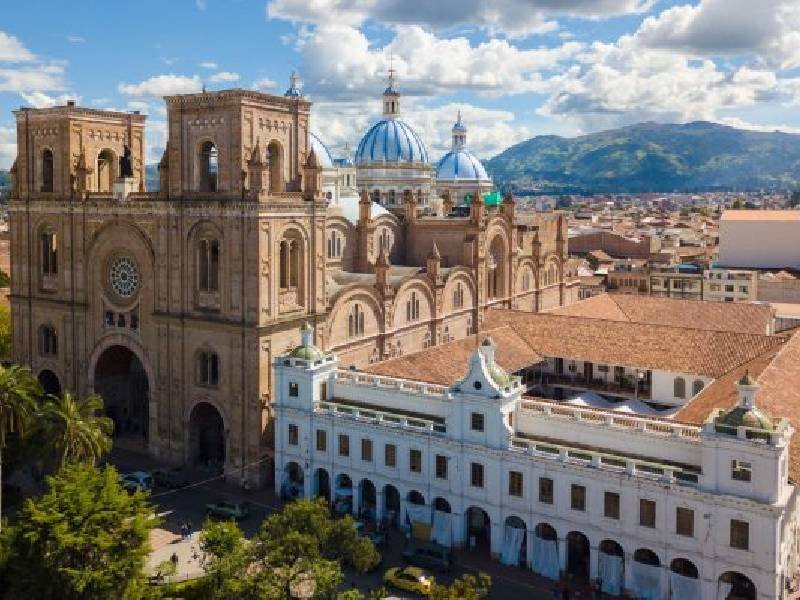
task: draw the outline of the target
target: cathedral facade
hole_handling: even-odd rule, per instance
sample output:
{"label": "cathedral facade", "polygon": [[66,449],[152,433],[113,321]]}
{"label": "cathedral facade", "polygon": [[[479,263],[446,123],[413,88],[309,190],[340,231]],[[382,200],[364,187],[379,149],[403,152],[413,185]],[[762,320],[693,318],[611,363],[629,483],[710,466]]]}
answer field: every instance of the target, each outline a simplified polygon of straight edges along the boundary
{"label": "cathedral facade", "polygon": [[224,470],[226,477],[256,487],[270,479],[272,359],[298,345],[302,324],[310,323],[318,346],[338,352],[344,365],[364,365],[478,332],[486,311],[498,306],[536,312],[577,300],[577,273],[567,260],[567,225],[559,213],[519,215],[511,196],[498,207],[486,207],[478,187],[466,215],[431,214],[423,206],[434,189],[398,183],[403,195],[390,212],[359,185],[363,163],[333,160],[325,146],[309,132],[310,104],[291,88],[284,97],[243,90],[228,90],[167,97],[168,142],[159,168],[160,190],[144,191],[144,116],[67,106],[16,111],[18,149],[9,211],[12,255],[11,298],[15,361],[30,366],[48,392],[102,393],[119,444],[131,444],[169,462]]}

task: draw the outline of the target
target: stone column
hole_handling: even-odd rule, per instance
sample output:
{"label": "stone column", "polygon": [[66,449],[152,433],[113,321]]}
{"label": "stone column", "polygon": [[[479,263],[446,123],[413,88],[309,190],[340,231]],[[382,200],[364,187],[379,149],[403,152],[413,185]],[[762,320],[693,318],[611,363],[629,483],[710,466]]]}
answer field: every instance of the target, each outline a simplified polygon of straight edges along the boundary
{"label": "stone column", "polygon": [[559,563],[561,572],[566,572],[567,568],[568,558],[568,546],[566,537],[564,538],[558,538],[558,543]]}
{"label": "stone column", "polygon": [[625,553],[624,556],[625,563],[624,564],[624,588],[627,590],[632,590],[633,586],[632,565],[634,561],[632,553]]}
{"label": "stone column", "polygon": [[528,530],[526,536],[526,547],[527,553],[526,558],[527,562],[527,566],[529,569],[533,569],[533,557],[534,539],[536,535],[535,530]]}
{"label": "stone column", "polygon": [[599,564],[599,551],[598,547],[592,546],[590,544],[589,571],[589,575],[591,580],[595,580],[598,576]]}
{"label": "stone column", "polygon": [[352,501],[352,513],[354,518],[358,518],[361,506],[360,507],[361,497],[361,490],[359,484],[354,483],[352,488],[353,492]]}
{"label": "stone column", "polygon": [[493,557],[496,557],[500,555],[503,541],[504,528],[503,524],[492,521],[490,525],[490,552]]}
{"label": "stone column", "polygon": [[452,513],[453,539],[454,546],[459,547],[464,547],[466,544],[466,529],[465,516],[460,513]]}
{"label": "stone column", "polygon": [[311,498],[313,494],[313,470],[312,473],[308,473],[304,472],[303,477],[303,497],[307,499]]}
{"label": "stone column", "polygon": [[385,501],[383,489],[379,490],[376,489],[376,493],[375,500],[376,504],[375,509],[375,517],[377,522],[381,522],[384,516],[385,512]]}

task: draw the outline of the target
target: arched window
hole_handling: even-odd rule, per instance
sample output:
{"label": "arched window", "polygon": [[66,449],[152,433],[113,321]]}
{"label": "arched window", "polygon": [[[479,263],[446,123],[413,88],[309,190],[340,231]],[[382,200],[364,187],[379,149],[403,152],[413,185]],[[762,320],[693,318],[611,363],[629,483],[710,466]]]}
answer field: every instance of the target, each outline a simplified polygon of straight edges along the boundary
{"label": "arched window", "polygon": [[388,203],[392,205],[396,204],[396,191],[391,189],[388,193]]}
{"label": "arched window", "polygon": [[198,246],[198,287],[201,292],[215,292],[219,290],[220,248],[219,240],[215,239],[200,239]]}
{"label": "arched window", "polygon": [[391,238],[388,229],[382,228],[378,236],[379,250],[383,249],[387,254],[391,252]]}
{"label": "arched window", "polygon": [[58,343],[57,332],[52,326],[46,325],[42,325],[39,330],[39,351],[42,356],[56,356],[58,352]]}
{"label": "arched window", "polygon": [[108,149],[104,149],[98,156],[96,169],[97,173],[97,190],[100,192],[111,192],[113,188],[114,176],[114,155],[112,151]]}
{"label": "arched window", "polygon": [[686,384],[685,380],[681,377],[676,377],[674,380],[674,390],[673,395],[677,398],[685,398],[686,394]]}
{"label": "arched window", "polygon": [[218,154],[216,146],[210,141],[206,141],[201,146],[199,160],[199,191],[204,192],[216,192],[218,189]]}
{"label": "arched window", "polygon": [[301,275],[302,261],[302,252],[301,241],[296,238],[284,238],[280,244],[280,289],[297,289],[302,279]]}
{"label": "arched window", "polygon": [[57,274],[58,266],[57,237],[54,231],[45,231],[40,234],[41,268],[43,275],[53,275]]}
{"label": "arched window", "polygon": [[372,201],[376,203],[380,203],[381,197],[380,191],[376,189],[372,191]]}
{"label": "arched window", "polygon": [[328,258],[337,258],[341,257],[342,246],[341,248],[342,236],[338,232],[332,231],[328,239],[327,244],[327,254]]}
{"label": "arched window", "polygon": [[284,191],[283,186],[283,153],[281,145],[277,141],[269,142],[267,149],[269,166],[270,186],[270,191],[275,192],[280,192]]}
{"label": "arched window", "polygon": [[360,304],[354,304],[348,316],[348,335],[350,338],[364,335],[364,314]]}
{"label": "arched window", "polygon": [[217,354],[212,351],[209,350],[198,353],[198,380],[200,384],[216,386],[219,382],[219,359]]}
{"label": "arched window", "polygon": [[692,396],[696,396],[698,394],[703,390],[704,386],[705,385],[703,381],[698,379],[693,382],[692,387]]}
{"label": "arched window", "polygon": [[47,148],[42,151],[41,166],[41,192],[54,192],[54,156],[52,150]]}
{"label": "arched window", "polygon": [[407,302],[406,307],[406,311],[407,321],[414,321],[418,320],[420,315],[419,300],[416,292],[412,292],[411,296]]}
{"label": "arched window", "polygon": [[464,288],[462,283],[458,282],[453,292],[453,305],[454,309],[459,309],[463,307],[464,297]]}
{"label": "arched window", "polygon": [[530,276],[529,272],[526,271],[523,275],[522,286],[522,291],[528,291],[530,288]]}

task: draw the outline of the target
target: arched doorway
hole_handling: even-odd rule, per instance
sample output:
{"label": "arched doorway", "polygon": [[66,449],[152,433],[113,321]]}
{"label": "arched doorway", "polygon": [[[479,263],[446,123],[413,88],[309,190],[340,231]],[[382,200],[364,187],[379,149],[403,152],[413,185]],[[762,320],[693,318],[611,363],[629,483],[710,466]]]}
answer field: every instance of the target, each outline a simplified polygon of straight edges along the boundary
{"label": "arched doorway", "polygon": [[491,553],[491,523],[488,513],[484,510],[478,507],[471,507],[465,512],[468,547],[472,550],[487,554]]}
{"label": "arched doorway", "polygon": [[141,362],[135,353],[123,346],[115,345],[105,350],[98,359],[94,375],[94,392],[103,397],[106,415],[114,421],[114,433],[117,444],[146,446],[149,424],[149,387],[147,375]]}
{"label": "arched doorway", "polygon": [[598,566],[598,579],[601,581],[602,591],[607,594],[614,595],[620,595],[624,587],[624,553],[620,544],[615,541],[606,539],[602,541],[599,547]]}
{"label": "arched doorway", "polygon": [[670,587],[670,592],[673,598],[699,598],[701,595],[701,588],[699,580],[699,572],[695,564],[690,560],[683,558],[675,558],[670,565],[670,575],[669,579]]}
{"label": "arched doorway", "polygon": [[191,464],[209,469],[215,472],[220,472],[224,469],[226,449],[226,437],[223,419],[216,407],[206,402],[200,402],[192,410],[189,422],[189,460]]}
{"label": "arched doorway", "polygon": [[407,501],[412,504],[417,505],[424,505],[425,501],[424,497],[419,491],[415,490],[411,490],[407,495]]}
{"label": "arched doorway", "polygon": [[560,576],[560,566],[558,548],[558,539],[556,530],[549,523],[540,523],[535,526],[533,539],[531,567],[533,571],[543,576],[554,580],[558,580]]}
{"label": "arched doorway", "polygon": [[363,479],[359,484],[359,518],[375,521],[376,516],[376,489],[374,484],[371,480]]}
{"label": "arched doorway", "polygon": [[267,153],[269,164],[270,192],[283,192],[283,154],[281,146],[277,141],[271,141],[267,147]]}
{"label": "arched doorway", "polygon": [[755,586],[751,579],[741,573],[733,571],[728,571],[721,575],[718,582],[718,594],[717,598],[721,600],[756,600],[757,595]]}
{"label": "arched doorway", "polygon": [[317,469],[314,474],[314,488],[313,493],[315,497],[322,497],[326,499],[326,501],[330,502],[330,478],[328,472],[324,469]]}
{"label": "arched doorway", "polygon": [[283,499],[290,500],[303,496],[304,487],[304,475],[302,467],[297,462],[290,462],[285,465],[282,479],[281,490],[281,495]]}
{"label": "arched doorway", "polygon": [[516,516],[510,516],[505,519],[503,538],[503,544],[500,553],[502,563],[508,565],[525,565],[527,562],[527,527],[524,521],[520,518]]}
{"label": "arched doorway", "polygon": [[352,480],[348,474],[340,474],[336,476],[334,492],[334,512],[341,515],[348,514],[353,512],[353,485]]}
{"label": "arched doorway", "polygon": [[61,396],[61,384],[56,374],[52,371],[48,369],[44,369],[38,374],[37,379],[42,387],[44,394],[56,396]]}
{"label": "arched doorway", "polygon": [[662,572],[661,565],[658,555],[650,549],[644,548],[638,548],[633,555],[633,560],[630,565],[632,590],[635,597],[650,598],[661,598],[662,594],[661,577]]}
{"label": "arched doorway", "polygon": [[574,531],[567,534],[567,572],[571,574],[574,578],[585,580],[589,578],[590,555],[590,546],[588,538],[580,532]]}
{"label": "arched doorway", "polygon": [[433,503],[434,510],[446,513],[451,513],[451,507],[449,503],[446,499],[440,497],[436,497]]}
{"label": "arched doorway", "polygon": [[488,297],[491,299],[504,297],[508,295],[506,289],[506,253],[503,239],[500,235],[496,235],[493,239],[490,245],[487,260],[487,273]]}
{"label": "arched doorway", "polygon": [[387,525],[397,526],[398,522],[398,517],[400,510],[400,494],[396,487],[392,485],[385,485],[383,493],[384,497],[384,520]]}
{"label": "arched doorway", "polygon": [[98,154],[97,163],[97,192],[111,192],[113,188],[114,176],[114,165],[115,161],[113,152],[109,149],[105,149]]}

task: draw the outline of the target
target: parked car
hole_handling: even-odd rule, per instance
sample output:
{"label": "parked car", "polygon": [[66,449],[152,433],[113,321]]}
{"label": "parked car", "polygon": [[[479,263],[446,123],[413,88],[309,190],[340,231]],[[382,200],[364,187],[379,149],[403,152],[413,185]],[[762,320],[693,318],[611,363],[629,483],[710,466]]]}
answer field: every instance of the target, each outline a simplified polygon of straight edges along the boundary
{"label": "parked car", "polygon": [[449,548],[433,542],[426,542],[422,543],[412,542],[404,549],[402,556],[403,560],[411,564],[421,567],[439,571],[440,572],[448,572],[452,567],[452,558]]}
{"label": "parked car", "polygon": [[154,482],[156,486],[171,489],[181,488],[189,483],[187,476],[184,470],[179,467],[168,469],[162,469],[154,470],[152,474]]}
{"label": "parked car", "polygon": [[210,517],[224,519],[243,520],[249,515],[249,504],[246,502],[237,502],[219,501],[212,503],[206,504],[206,514]]}
{"label": "parked car", "polygon": [[123,488],[131,492],[152,490],[154,483],[151,473],[144,471],[133,471],[135,472],[125,473],[120,475],[120,482]]}
{"label": "parked car", "polygon": [[434,582],[434,578],[421,568],[411,566],[405,567],[396,567],[388,569],[384,575],[384,583],[390,586],[421,595],[425,597],[429,596]]}

